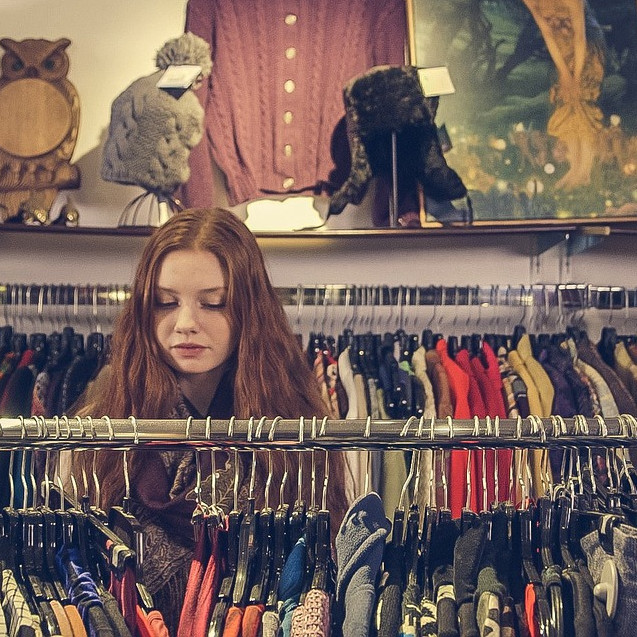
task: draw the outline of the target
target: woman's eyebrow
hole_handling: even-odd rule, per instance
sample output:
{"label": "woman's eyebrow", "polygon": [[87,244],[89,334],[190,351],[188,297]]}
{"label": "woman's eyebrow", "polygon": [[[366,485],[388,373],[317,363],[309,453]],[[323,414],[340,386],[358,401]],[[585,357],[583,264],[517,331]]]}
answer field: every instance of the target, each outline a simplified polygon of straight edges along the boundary
{"label": "woman's eyebrow", "polygon": [[[216,287],[207,288],[197,291],[200,293],[206,293],[227,292],[227,286],[218,286]],[[173,294],[179,294],[179,291],[171,288],[159,286],[157,288],[158,292],[163,292]]]}

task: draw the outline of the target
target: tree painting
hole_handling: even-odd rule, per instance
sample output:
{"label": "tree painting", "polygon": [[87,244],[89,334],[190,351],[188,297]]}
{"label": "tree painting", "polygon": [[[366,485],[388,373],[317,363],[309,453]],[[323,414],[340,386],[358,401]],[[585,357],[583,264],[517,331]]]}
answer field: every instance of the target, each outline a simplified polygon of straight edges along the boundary
{"label": "tree painting", "polygon": [[458,171],[472,194],[475,220],[614,217],[637,217],[637,2],[631,0],[415,0],[416,64],[421,67],[447,65],[456,88],[456,94],[442,97],[436,123],[445,124],[454,148],[447,154],[448,163]]}

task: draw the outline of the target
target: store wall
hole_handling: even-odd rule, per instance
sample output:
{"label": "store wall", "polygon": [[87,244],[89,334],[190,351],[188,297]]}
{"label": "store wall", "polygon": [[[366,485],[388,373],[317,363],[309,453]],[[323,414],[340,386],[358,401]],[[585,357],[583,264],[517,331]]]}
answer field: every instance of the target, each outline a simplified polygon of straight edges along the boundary
{"label": "store wall", "polygon": [[[275,285],[328,283],[405,284],[517,284],[575,282],[635,286],[632,236],[612,236],[595,248],[567,259],[564,241],[535,258],[534,238],[527,235],[486,235],[469,237],[354,237],[331,239],[261,239]],[[140,190],[105,182],[99,177],[102,151],[113,99],[138,77],[154,72],[154,53],[167,40],[183,32],[186,0],[0,0],[0,36],[18,39],[67,37],[73,42],[67,51],[71,59],[69,78],[78,89],[81,101],[81,117],[79,135],[73,161],[81,168],[82,188],[59,195],[54,210],[70,196],[80,212],[81,226],[115,226],[122,209]],[[0,282],[129,282],[144,239],[137,237],[62,237],[57,235],[0,233]],[[367,221],[365,207],[347,210],[334,224],[345,226]]]}

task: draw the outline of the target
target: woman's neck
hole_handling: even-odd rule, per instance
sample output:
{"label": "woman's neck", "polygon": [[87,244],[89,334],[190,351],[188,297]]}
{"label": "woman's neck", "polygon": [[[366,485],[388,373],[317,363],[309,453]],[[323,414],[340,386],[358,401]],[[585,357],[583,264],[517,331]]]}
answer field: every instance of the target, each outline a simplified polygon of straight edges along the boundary
{"label": "woman's neck", "polygon": [[225,365],[210,371],[200,374],[181,375],[178,380],[181,389],[184,395],[202,416],[206,416],[211,403],[219,385],[220,380],[225,372]]}

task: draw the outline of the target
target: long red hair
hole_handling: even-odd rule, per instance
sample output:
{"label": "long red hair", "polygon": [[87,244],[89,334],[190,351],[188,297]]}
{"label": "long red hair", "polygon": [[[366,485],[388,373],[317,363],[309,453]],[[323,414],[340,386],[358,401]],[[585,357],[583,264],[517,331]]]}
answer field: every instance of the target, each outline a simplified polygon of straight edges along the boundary
{"label": "long red hair", "polygon": [[[82,413],[98,417],[106,414],[112,418],[168,418],[180,397],[177,380],[173,371],[164,361],[155,333],[154,297],[159,270],[163,259],[169,252],[184,249],[208,250],[218,258],[225,276],[228,290],[226,308],[237,342],[234,382],[234,415],[239,419],[246,419],[252,416],[274,418],[322,417],[328,413],[316,380],[289,325],[284,309],[270,281],[262,254],[254,237],[242,221],[227,210],[192,209],[178,213],[150,236],[139,261],[130,296],[114,326],[108,390],[82,409]],[[125,491],[121,453],[104,451],[98,454],[97,473],[100,480],[103,507],[120,503]],[[341,454],[330,453],[329,508],[339,519],[347,507],[344,491],[344,463]],[[143,467],[143,451],[129,455],[130,476],[133,481]],[[278,485],[283,474],[282,453],[273,453],[273,486]],[[257,477],[264,480],[267,473],[267,454],[258,454]],[[290,453],[289,471],[294,472],[298,465]]]}

